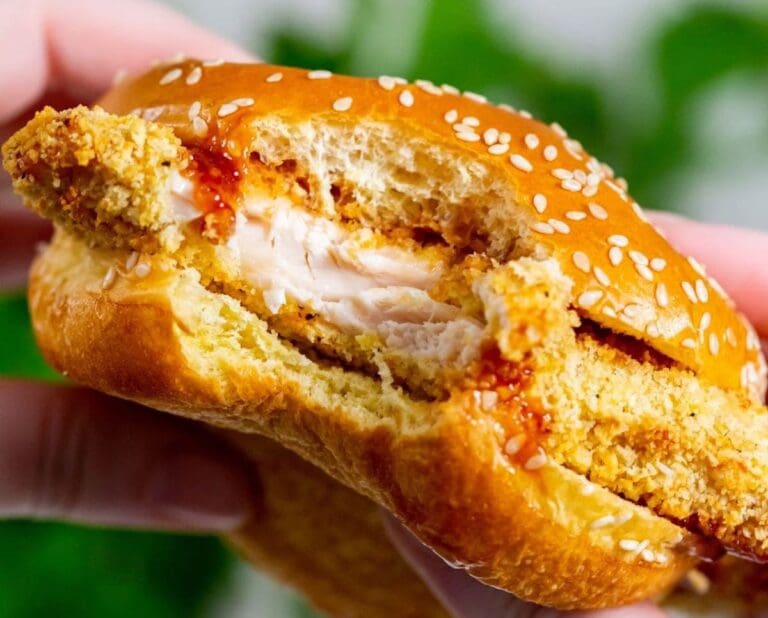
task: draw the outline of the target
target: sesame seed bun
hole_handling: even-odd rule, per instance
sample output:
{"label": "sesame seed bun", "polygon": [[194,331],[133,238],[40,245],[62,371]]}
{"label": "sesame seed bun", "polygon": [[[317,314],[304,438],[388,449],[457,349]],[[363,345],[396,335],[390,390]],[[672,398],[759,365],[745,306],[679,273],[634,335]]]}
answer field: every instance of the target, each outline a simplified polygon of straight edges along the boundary
{"label": "sesame seed bun", "polygon": [[[632,602],[665,590],[702,555],[715,555],[723,549],[768,558],[768,416],[764,412],[765,366],[754,332],[697,263],[678,254],[644,218],[621,181],[555,127],[450,88],[383,78],[368,80],[266,65],[215,65],[191,61],[158,68],[117,86],[92,110],[43,111],[3,147],[4,162],[26,204],[57,223],[55,240],[33,266],[29,303],[40,346],[54,366],[93,388],[236,431],[269,435],[352,489],[394,513],[424,542],[483,581],[531,601],[564,609],[596,608]],[[249,242],[279,215],[293,222],[287,229],[316,229],[336,240],[319,244],[336,257],[299,278],[303,284],[354,263],[353,287],[373,269],[378,286],[412,289],[375,324],[341,326],[337,311],[346,285],[329,285],[316,297],[269,279],[283,266],[270,260],[283,243]],[[319,257],[309,235],[302,239],[306,264]],[[272,246],[248,264],[249,250]],[[390,321],[400,330],[380,331]]]}

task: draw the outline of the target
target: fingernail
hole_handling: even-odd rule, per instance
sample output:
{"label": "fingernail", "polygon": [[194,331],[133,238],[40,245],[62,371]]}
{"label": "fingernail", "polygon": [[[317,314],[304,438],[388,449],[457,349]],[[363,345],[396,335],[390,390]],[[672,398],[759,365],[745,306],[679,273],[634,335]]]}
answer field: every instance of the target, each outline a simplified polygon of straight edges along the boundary
{"label": "fingernail", "polygon": [[246,473],[233,462],[221,459],[209,453],[188,451],[170,454],[158,462],[146,485],[147,507],[174,526],[198,530],[217,531],[228,531],[236,529],[245,524],[254,511],[255,503],[255,493],[253,484]]}

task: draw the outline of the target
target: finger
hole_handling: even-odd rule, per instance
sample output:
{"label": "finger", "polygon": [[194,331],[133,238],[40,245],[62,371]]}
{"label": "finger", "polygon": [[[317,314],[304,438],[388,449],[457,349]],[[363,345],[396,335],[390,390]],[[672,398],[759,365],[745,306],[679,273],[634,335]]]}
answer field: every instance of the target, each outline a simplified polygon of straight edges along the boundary
{"label": "finger", "polygon": [[242,526],[253,512],[255,503],[252,481],[241,464],[193,425],[82,389],[4,381],[0,386],[0,517],[30,517],[62,519],[94,524],[202,531],[228,531]]}
{"label": "finger", "polygon": [[580,618],[665,618],[660,610],[645,604],[618,609],[589,612],[566,613],[538,606],[518,600],[507,593],[484,585],[471,577],[463,570],[450,567],[432,551],[421,543],[408,531],[389,515],[385,513],[384,520],[385,528],[396,547],[454,618]]}
{"label": "finger", "polygon": [[672,244],[682,253],[693,256],[705,266],[707,270],[723,287],[763,337],[768,336],[768,233],[728,226],[701,223],[668,213],[648,213],[654,222],[662,229]]}
{"label": "finger", "polygon": [[98,0],[30,0],[26,2],[0,2],[0,57],[7,59],[23,58],[24,62],[0,62],[0,83],[3,95],[0,99],[0,124],[16,116],[48,90],[63,89],[78,99],[89,101],[108,88],[116,71],[123,68],[130,72],[143,69],[150,61],[180,53],[192,56],[220,58],[236,61],[254,60],[252,56],[241,48],[210,33],[165,6],[144,0],[125,0],[121,2],[105,2]]}

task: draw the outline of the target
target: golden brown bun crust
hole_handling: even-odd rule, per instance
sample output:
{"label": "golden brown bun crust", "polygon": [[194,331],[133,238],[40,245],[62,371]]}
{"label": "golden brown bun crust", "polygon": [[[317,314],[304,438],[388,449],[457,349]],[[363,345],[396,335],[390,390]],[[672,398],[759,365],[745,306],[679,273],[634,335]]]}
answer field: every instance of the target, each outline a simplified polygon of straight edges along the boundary
{"label": "golden brown bun crust", "polygon": [[[622,604],[645,598],[669,586],[695,562],[683,550],[696,542],[693,536],[643,508],[631,504],[552,462],[533,472],[514,470],[499,458],[494,430],[449,402],[425,407],[420,413],[423,427],[398,426],[393,419],[358,418],[346,404],[329,402],[280,374],[266,375],[240,346],[264,326],[232,301],[185,280],[180,272],[164,268],[157,257],[149,276],[141,280],[121,278],[107,292],[102,289],[104,274],[119,254],[90,248],[60,232],[51,247],[34,263],[30,284],[30,309],[39,343],[49,362],[80,383],[157,408],[246,433],[260,432],[279,441],[350,487],[391,510],[423,540],[449,560],[466,566],[475,577],[532,601],[562,608],[594,608]],[[637,552],[618,550],[618,540],[626,537],[648,540],[653,550],[665,552],[665,563],[645,561]],[[202,307],[211,315],[226,315],[228,331],[215,340],[203,341]],[[631,511],[632,517],[621,526],[595,529],[591,525],[600,514]],[[226,372],[214,374],[207,364],[218,354],[229,361]],[[340,384],[353,378],[314,367],[317,385],[323,371],[330,372]],[[381,388],[370,379],[369,391]]]}
{"label": "golden brown bun crust", "polygon": [[[516,202],[530,211],[532,240],[558,259],[564,273],[574,281],[573,296],[581,314],[610,329],[644,340],[657,350],[726,388],[749,389],[759,400],[765,395],[765,367],[757,337],[716,283],[707,277],[700,265],[676,252],[648,221],[610,170],[589,156],[556,125],[548,126],[521,114],[476,100],[478,95],[457,95],[423,82],[412,85],[387,80],[363,79],[260,64],[211,66],[193,61],[161,66],[114,88],[99,103],[116,114],[136,113],[173,128],[186,145],[214,130],[239,144],[249,144],[249,120],[268,115],[279,116],[294,124],[318,116],[330,122],[381,121],[416,129],[440,148],[465,153],[517,190]],[[504,132],[510,137],[507,145],[498,141]]]}
{"label": "golden brown bun crust", "polygon": [[227,537],[229,542],[249,561],[299,590],[319,609],[339,618],[447,618],[447,614],[416,575],[401,558],[386,536],[378,507],[370,501],[333,480],[317,468],[273,441],[260,436],[223,432],[221,436],[246,456],[253,465],[262,498],[258,514],[247,527]]}

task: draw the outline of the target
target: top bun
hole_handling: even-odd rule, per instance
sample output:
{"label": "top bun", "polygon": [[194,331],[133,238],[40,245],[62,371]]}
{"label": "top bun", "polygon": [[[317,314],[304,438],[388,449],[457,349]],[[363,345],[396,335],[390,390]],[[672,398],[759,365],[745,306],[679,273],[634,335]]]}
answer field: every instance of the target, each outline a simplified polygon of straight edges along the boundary
{"label": "top bun", "polygon": [[680,255],[650,222],[628,192],[625,180],[614,177],[612,170],[590,155],[557,124],[548,125],[531,118],[530,114],[504,105],[491,105],[480,95],[422,81],[410,84],[398,78],[364,79],[335,75],[327,71],[310,71],[259,64],[225,64],[217,62],[185,61],[157,67],[148,73],[117,85],[99,102],[106,110],[120,114],[132,113],[171,126],[185,143],[203,141],[213,133],[230,135],[254,116],[268,114],[296,118],[319,116],[370,120],[395,118],[418,128],[425,136],[443,142],[450,139],[456,149],[482,162],[495,174],[506,175],[517,188],[516,202],[529,210],[528,240],[536,245],[538,254],[555,256],[566,276],[573,280],[573,296],[579,315],[611,330],[634,337],[721,387],[744,391],[756,402],[765,397],[766,373],[758,337],[721,288],[693,258]]}

